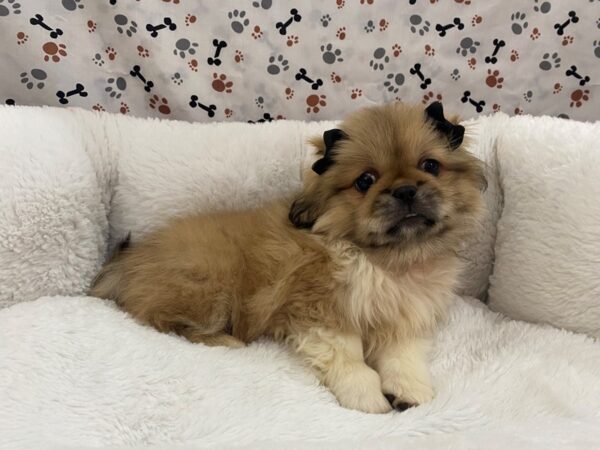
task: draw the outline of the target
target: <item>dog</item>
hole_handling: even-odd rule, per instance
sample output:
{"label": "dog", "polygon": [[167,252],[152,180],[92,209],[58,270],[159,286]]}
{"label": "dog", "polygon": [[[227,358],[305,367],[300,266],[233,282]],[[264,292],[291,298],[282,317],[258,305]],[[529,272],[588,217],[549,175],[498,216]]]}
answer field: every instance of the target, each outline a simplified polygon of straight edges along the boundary
{"label": "dog", "polygon": [[296,198],[277,201],[255,210],[194,215],[173,220],[165,227],[123,248],[106,264],[94,282],[90,295],[114,300],[137,319],[163,332],[174,332],[195,343],[217,346],[241,347],[264,335],[289,345],[306,361],[343,407],[370,413],[385,413],[393,409],[403,410],[431,400],[434,394],[426,361],[431,337],[449,304],[460,273],[459,247],[474,229],[482,209],[485,180],[482,163],[464,148],[465,127],[445,117],[439,101],[425,108],[397,102],[353,112],[340,126],[312,140],[318,158],[304,176],[304,187]]}

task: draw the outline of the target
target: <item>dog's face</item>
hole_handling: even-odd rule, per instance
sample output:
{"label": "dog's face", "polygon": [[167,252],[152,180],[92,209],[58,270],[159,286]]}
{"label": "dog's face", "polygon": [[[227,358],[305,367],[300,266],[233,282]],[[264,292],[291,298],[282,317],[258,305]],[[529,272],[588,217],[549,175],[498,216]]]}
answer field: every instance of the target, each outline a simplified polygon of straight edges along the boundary
{"label": "dog's face", "polygon": [[434,103],[426,109],[395,103],[358,111],[342,123],[340,129],[326,131],[323,137],[312,141],[318,148],[320,157],[306,178],[304,190],[292,205],[289,219],[298,227],[305,227],[334,238],[346,238],[363,247],[375,247],[416,244],[422,246],[433,240],[450,236],[463,236],[478,215],[482,204],[481,192],[486,186],[480,161],[462,148],[464,128],[445,119],[441,103]]}

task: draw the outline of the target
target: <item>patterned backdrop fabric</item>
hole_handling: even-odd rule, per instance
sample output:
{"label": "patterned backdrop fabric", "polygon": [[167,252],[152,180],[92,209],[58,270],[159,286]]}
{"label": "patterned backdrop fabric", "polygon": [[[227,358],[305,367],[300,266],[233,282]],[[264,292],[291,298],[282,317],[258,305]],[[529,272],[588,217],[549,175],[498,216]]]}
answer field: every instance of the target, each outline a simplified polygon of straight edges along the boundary
{"label": "patterned backdrop fabric", "polygon": [[11,104],[73,106],[143,116],[153,116],[194,121],[261,121],[285,118],[305,120],[338,119],[357,107],[396,100],[427,103],[439,99],[464,118],[501,111],[511,114],[548,114],[582,120],[600,120],[600,0],[293,0],[0,0],[0,101]]}

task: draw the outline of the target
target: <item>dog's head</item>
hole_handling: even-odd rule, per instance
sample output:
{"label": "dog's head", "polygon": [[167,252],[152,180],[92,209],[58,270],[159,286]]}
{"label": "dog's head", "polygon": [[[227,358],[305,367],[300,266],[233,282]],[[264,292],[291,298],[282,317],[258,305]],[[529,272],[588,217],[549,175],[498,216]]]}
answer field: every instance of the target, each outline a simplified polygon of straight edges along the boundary
{"label": "dog's head", "polygon": [[463,148],[464,127],[444,117],[442,105],[437,102],[426,108],[397,103],[364,109],[349,116],[338,129],[326,131],[323,136],[312,141],[318,149],[319,158],[307,174],[303,191],[292,205],[289,216],[295,227],[311,228],[313,232],[325,234],[332,238],[348,239],[362,247],[381,247],[416,244],[422,246],[436,238],[444,238],[450,234],[457,236],[469,231],[482,206],[481,192],[486,187],[481,162]]}

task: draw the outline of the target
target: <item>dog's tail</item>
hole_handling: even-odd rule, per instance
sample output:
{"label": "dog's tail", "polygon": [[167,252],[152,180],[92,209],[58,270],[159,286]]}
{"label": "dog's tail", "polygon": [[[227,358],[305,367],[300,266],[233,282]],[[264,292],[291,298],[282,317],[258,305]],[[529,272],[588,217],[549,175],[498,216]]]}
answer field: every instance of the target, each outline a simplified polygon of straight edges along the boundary
{"label": "dog's tail", "polygon": [[108,261],[92,282],[91,287],[89,291],[89,295],[100,298],[111,299],[118,302],[121,288],[122,264],[123,257],[127,250],[131,244],[131,233],[128,233],[127,237],[121,241],[111,256],[107,259]]}

